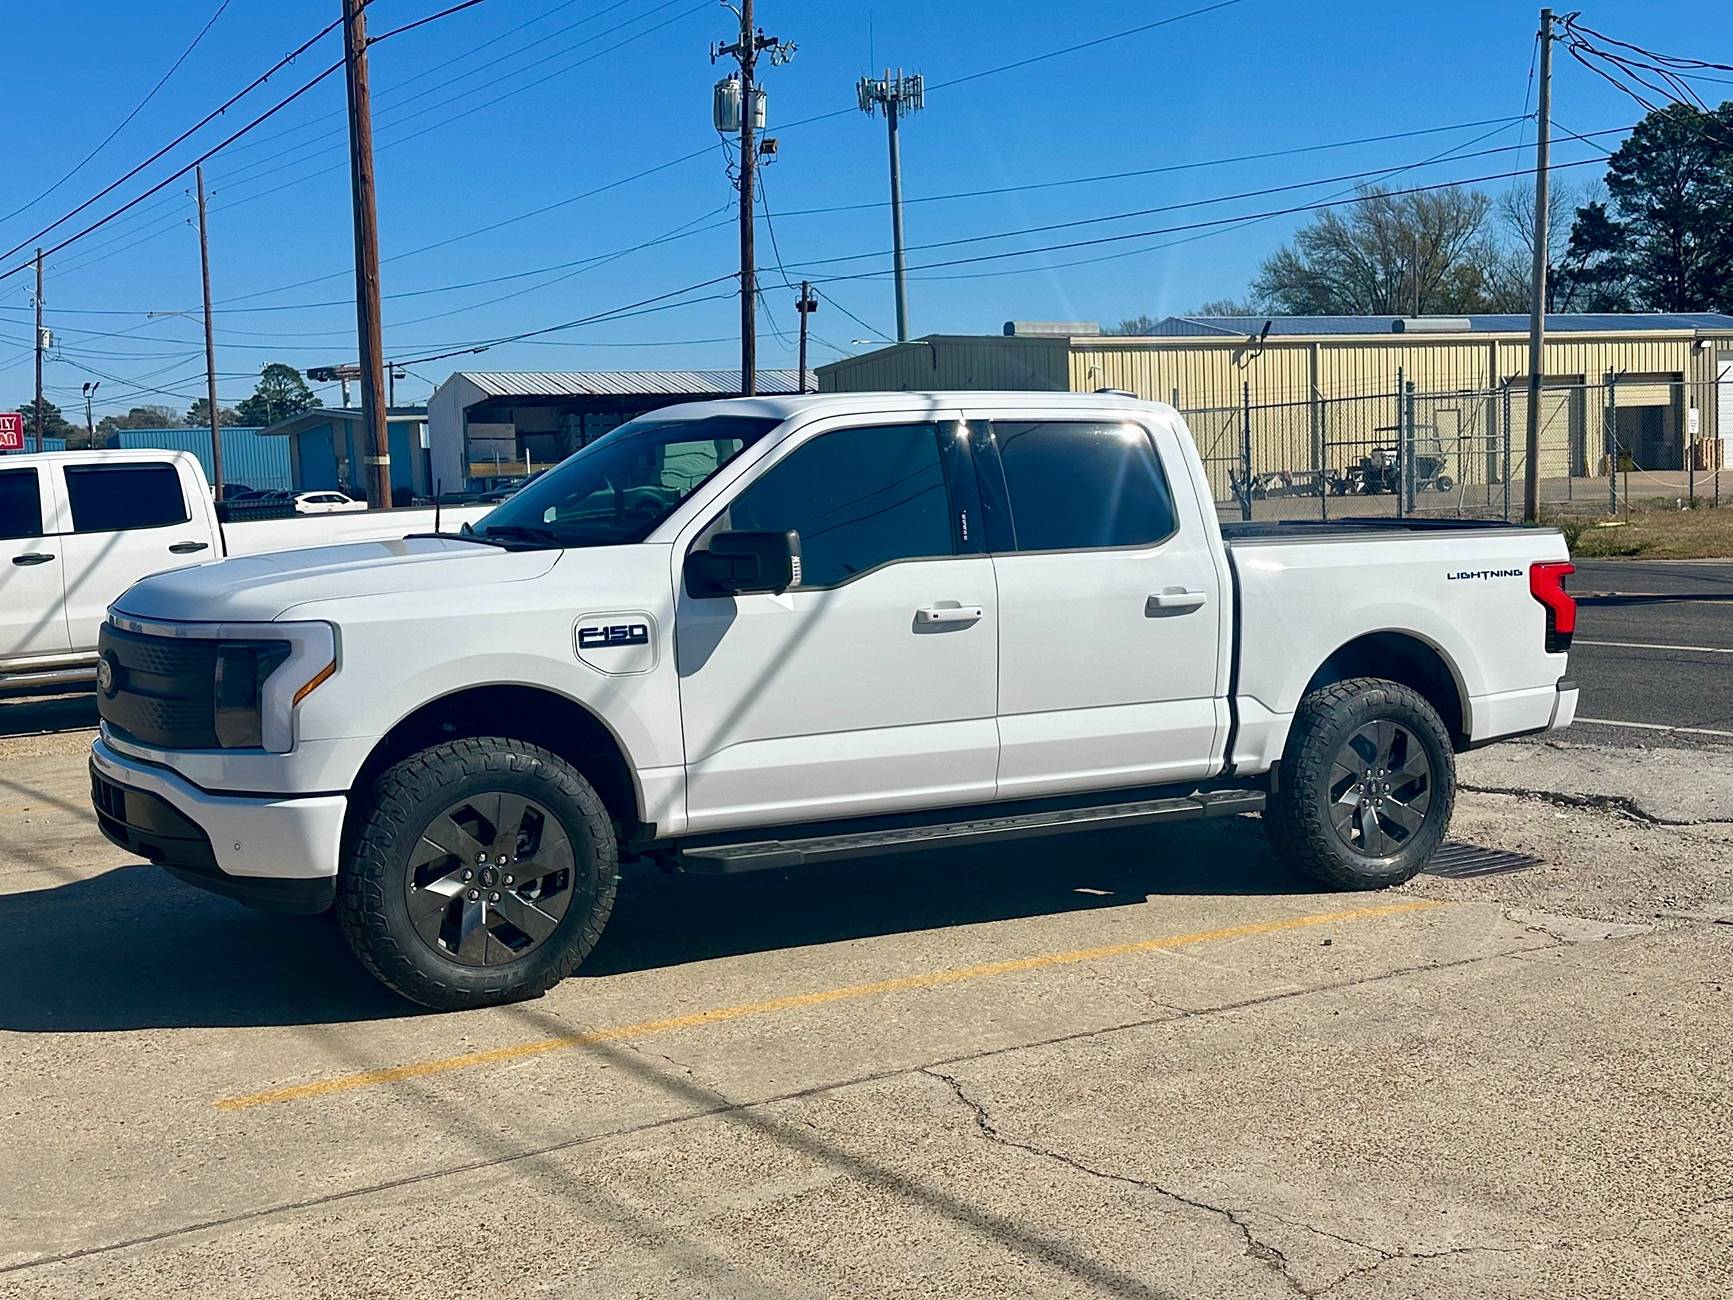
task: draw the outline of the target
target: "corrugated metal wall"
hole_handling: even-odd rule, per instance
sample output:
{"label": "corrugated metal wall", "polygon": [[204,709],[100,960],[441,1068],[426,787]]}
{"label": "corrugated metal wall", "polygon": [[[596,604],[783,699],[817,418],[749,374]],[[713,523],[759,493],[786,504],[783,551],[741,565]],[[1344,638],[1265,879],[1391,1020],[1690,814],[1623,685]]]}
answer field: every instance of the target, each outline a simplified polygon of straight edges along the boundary
{"label": "corrugated metal wall", "polygon": [[[222,429],[222,440],[225,482],[261,490],[287,490],[292,487],[289,442],[286,436],[260,437],[258,427],[238,426]],[[188,428],[122,430],[119,436],[119,446],[123,448],[189,451],[199,458],[208,482],[212,477],[210,430],[204,427]]]}
{"label": "corrugated metal wall", "polygon": [[1069,384],[1070,339],[1064,338],[934,336],[921,342],[893,346],[859,357],[841,361],[818,371],[821,392],[971,390],[1067,391]]}

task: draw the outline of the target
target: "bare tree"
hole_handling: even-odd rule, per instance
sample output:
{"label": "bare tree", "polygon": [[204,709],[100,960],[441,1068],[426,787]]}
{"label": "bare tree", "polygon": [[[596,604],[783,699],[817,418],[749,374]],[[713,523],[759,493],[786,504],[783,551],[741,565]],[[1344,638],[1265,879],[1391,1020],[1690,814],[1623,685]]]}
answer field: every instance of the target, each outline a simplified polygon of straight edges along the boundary
{"label": "bare tree", "polygon": [[1293,243],[1265,261],[1251,286],[1252,293],[1278,311],[1294,314],[1402,314],[1459,313],[1486,309],[1489,297],[1486,282],[1490,243],[1486,229],[1491,200],[1477,190],[1451,189],[1396,196],[1375,188],[1362,191],[1360,201],[1345,209],[1323,211],[1295,235]]}
{"label": "bare tree", "polygon": [[[1490,310],[1510,312],[1529,311],[1534,241],[1534,190],[1531,182],[1518,182],[1502,193],[1494,202],[1494,221],[1501,239],[1486,266]],[[1593,184],[1579,188],[1554,184],[1548,194],[1548,250],[1547,311],[1568,311],[1579,306],[1580,286],[1573,272],[1575,260],[1569,252],[1570,238],[1579,209],[1601,198],[1601,186]]]}

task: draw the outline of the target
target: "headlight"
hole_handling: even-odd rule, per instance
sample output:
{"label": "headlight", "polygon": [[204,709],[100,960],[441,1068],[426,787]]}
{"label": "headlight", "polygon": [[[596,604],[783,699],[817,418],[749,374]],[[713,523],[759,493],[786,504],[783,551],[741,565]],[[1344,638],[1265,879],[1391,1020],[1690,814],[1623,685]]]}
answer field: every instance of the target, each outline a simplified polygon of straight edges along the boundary
{"label": "headlight", "polygon": [[214,731],[223,748],[262,748],[274,752],[288,752],[294,745],[294,709],[337,670],[336,636],[330,624],[321,623],[292,623],[245,628],[246,632],[267,632],[267,638],[222,641],[217,648],[214,684]]}

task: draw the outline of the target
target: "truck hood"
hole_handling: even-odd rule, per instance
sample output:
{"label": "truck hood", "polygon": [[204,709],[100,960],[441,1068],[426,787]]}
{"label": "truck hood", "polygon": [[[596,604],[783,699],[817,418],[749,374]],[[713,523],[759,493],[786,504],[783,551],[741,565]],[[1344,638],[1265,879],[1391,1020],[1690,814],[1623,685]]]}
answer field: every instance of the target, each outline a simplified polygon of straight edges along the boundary
{"label": "truck hood", "polygon": [[148,576],[115,600],[113,610],[141,620],[201,622],[269,622],[296,606],[311,602],[423,592],[448,592],[461,587],[533,580],[546,574],[560,560],[559,550],[509,550],[477,543],[429,537],[363,542],[229,559]]}

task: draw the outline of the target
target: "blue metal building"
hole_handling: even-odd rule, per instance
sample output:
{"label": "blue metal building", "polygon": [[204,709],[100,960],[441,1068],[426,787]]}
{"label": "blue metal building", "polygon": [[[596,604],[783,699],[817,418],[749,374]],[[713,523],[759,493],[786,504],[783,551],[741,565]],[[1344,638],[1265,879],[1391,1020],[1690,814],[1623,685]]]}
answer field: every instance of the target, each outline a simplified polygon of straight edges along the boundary
{"label": "blue metal building", "polygon": [[[252,426],[235,426],[222,428],[223,470],[226,484],[262,490],[288,490],[293,486],[288,445],[282,438],[261,437],[261,428]],[[117,446],[124,449],[157,449],[189,451],[199,458],[208,483],[212,478],[211,441],[209,427],[186,427],[182,428],[122,430]]]}

